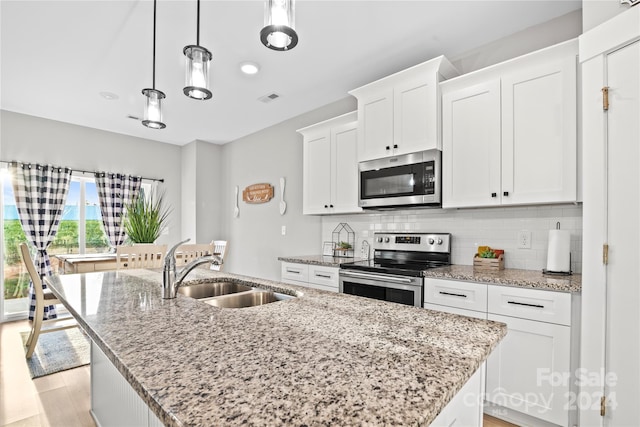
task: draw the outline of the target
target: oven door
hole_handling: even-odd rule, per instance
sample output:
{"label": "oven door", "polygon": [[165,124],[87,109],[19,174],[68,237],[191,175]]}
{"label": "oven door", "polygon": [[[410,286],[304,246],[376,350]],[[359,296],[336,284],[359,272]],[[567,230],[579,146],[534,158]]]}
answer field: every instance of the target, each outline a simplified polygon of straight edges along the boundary
{"label": "oven door", "polygon": [[371,298],[386,301],[393,302],[420,307],[423,305],[423,278],[417,277],[402,276],[379,273],[374,273],[346,270],[340,270],[339,291],[343,293]]}

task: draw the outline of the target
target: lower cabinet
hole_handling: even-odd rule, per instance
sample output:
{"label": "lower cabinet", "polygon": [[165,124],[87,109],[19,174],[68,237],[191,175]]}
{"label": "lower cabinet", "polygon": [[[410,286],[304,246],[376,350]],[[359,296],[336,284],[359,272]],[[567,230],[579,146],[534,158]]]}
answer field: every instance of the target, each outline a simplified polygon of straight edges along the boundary
{"label": "lower cabinet", "polygon": [[297,285],[323,290],[335,292],[339,292],[339,267],[331,267],[309,264],[302,264],[286,262],[282,262],[281,273],[281,280],[285,283]]}
{"label": "lower cabinet", "polygon": [[436,418],[430,425],[432,427],[481,427],[483,424],[483,416],[482,393],[484,386],[485,369],[483,364],[444,408]]}
{"label": "lower cabinet", "polygon": [[143,427],[160,427],[164,425],[120,373],[98,346],[92,341],[91,346],[91,413],[98,426],[103,427],[138,426]]}
{"label": "lower cabinet", "polygon": [[424,308],[506,323],[509,332],[488,358],[486,364],[485,413],[521,425],[535,426],[558,425],[567,427],[576,423],[576,412],[569,409],[576,392],[574,371],[577,367],[576,359],[579,346],[576,341],[579,334],[578,322],[574,319],[579,318],[579,302],[569,293],[459,281],[426,278],[425,283],[425,297]]}

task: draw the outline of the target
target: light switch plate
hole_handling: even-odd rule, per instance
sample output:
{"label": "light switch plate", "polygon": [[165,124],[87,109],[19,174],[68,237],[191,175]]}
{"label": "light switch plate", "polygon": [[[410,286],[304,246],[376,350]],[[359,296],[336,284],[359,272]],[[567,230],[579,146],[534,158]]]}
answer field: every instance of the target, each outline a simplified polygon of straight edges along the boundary
{"label": "light switch plate", "polygon": [[285,236],[286,234],[286,227],[284,224],[281,228],[281,232],[282,236]]}

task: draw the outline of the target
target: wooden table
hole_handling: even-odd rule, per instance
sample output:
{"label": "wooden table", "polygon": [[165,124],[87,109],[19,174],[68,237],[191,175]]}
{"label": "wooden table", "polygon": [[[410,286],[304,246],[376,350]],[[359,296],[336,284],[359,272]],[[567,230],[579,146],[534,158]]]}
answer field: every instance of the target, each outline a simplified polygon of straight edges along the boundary
{"label": "wooden table", "polygon": [[59,273],[63,274],[84,273],[98,271],[115,270],[117,266],[115,253],[100,253],[96,254],[81,254],[59,255],[52,255],[52,257],[56,257],[59,261]]}

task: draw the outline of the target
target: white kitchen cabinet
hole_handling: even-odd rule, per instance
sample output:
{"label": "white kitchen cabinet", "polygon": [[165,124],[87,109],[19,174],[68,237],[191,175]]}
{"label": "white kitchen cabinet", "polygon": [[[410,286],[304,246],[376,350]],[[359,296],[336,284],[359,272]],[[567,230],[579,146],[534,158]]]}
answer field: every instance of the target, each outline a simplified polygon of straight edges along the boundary
{"label": "white kitchen cabinet", "polygon": [[424,308],[477,318],[507,323],[508,332],[487,360],[486,381],[486,413],[520,425],[541,426],[548,422],[567,427],[576,421],[576,410],[568,410],[577,392],[574,373],[577,363],[579,302],[577,297],[569,293],[444,279],[425,278]]}
{"label": "white kitchen cabinet", "polygon": [[358,160],[362,161],[432,149],[441,149],[440,136],[440,99],[438,82],[455,76],[459,73],[443,55],[436,58],[348,92],[358,99]]}
{"label": "white kitchen cabinet", "polygon": [[[574,424],[577,412],[571,409],[571,392],[575,390],[575,378],[572,359],[572,324],[576,315],[571,294],[544,290],[488,285],[488,319],[507,323],[508,333],[487,360],[486,401],[498,406],[490,406],[486,412],[501,418],[505,408],[510,409],[508,419],[519,424],[534,424],[530,417],[566,427]],[[578,350],[574,344],[574,354]],[[578,328],[574,327],[574,335]]]}
{"label": "white kitchen cabinet", "polygon": [[486,400],[502,408],[508,408],[562,426],[568,426],[567,406],[569,402],[569,387],[572,380],[570,365],[570,327],[566,326],[488,313],[488,320],[506,323],[508,328],[507,334],[487,360]]}
{"label": "white kitchen cabinet", "polygon": [[577,39],[545,49],[441,83],[443,107],[443,208],[573,202],[577,200],[577,127],[576,69]]}
{"label": "white kitchen cabinet", "polygon": [[[448,308],[452,308],[479,313],[476,317],[481,317],[486,318],[487,306],[487,284],[460,281],[426,278],[424,288],[424,296],[425,308],[437,309],[431,307],[427,307],[427,304]],[[453,312],[457,314],[462,312],[448,310],[443,308],[441,311]]]}
{"label": "white kitchen cabinet", "polygon": [[460,390],[442,410],[430,425],[432,427],[481,427],[483,424],[482,391],[485,378],[485,369],[483,364],[471,377]]}
{"label": "white kitchen cabinet", "polygon": [[362,210],[358,205],[357,133],[357,118],[356,111],[298,130],[303,136],[303,214],[355,213]]}
{"label": "white kitchen cabinet", "polygon": [[305,264],[286,262],[282,262],[281,271],[281,278],[282,282],[306,287],[335,292],[339,292],[339,267],[333,267],[310,264]]}

